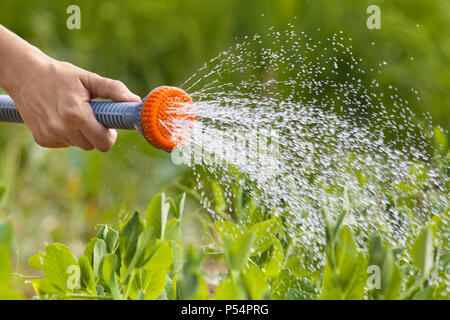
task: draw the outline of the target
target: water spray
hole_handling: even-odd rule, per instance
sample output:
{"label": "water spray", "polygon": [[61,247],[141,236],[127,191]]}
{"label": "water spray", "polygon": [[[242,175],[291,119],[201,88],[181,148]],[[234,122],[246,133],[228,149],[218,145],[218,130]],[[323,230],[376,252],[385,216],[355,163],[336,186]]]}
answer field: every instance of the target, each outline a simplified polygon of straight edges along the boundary
{"label": "water spray", "polygon": [[[185,108],[186,104],[191,104],[192,100],[188,94],[180,88],[168,86],[160,86],[151,91],[140,103],[103,101],[91,100],[90,104],[97,120],[105,127],[114,129],[137,130],[154,147],[169,152],[182,143],[189,134],[192,122],[196,120],[195,116],[189,108]],[[13,100],[8,95],[0,95],[0,121],[4,122],[23,123],[23,120]],[[174,121],[181,118],[189,124],[178,129]]]}

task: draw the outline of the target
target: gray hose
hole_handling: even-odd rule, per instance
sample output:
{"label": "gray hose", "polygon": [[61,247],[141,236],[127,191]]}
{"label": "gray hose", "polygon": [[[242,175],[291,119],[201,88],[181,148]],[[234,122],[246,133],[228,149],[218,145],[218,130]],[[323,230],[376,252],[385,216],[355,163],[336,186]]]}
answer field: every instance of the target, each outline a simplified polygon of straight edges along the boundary
{"label": "gray hose", "polygon": [[[135,124],[139,123],[138,108],[138,104],[131,102],[122,102],[100,101],[91,100],[90,103],[96,118],[102,125],[108,128],[136,130]],[[4,122],[23,123],[23,120],[13,100],[8,95],[0,95],[0,121]]]}

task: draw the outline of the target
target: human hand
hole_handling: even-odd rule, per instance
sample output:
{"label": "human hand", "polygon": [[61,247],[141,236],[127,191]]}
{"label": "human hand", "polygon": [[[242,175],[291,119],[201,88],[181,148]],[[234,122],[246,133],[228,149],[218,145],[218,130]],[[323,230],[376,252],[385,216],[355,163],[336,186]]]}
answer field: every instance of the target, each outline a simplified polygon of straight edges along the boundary
{"label": "human hand", "polygon": [[[88,101],[94,98],[105,98],[117,101],[140,102],[140,98],[129,91],[125,85],[119,81],[105,78],[65,62],[58,61],[47,56],[37,49],[22,40],[22,45],[16,44],[22,59],[18,59],[14,53],[14,47],[10,49],[10,59],[1,60],[10,65],[4,73],[14,74],[3,87],[15,102],[24,122],[30,130],[36,143],[44,147],[57,148],[72,146],[76,146],[84,150],[96,149],[103,152],[110,150],[116,141],[117,133],[114,129],[107,129],[97,121]],[[2,39],[0,33],[0,44]]]}

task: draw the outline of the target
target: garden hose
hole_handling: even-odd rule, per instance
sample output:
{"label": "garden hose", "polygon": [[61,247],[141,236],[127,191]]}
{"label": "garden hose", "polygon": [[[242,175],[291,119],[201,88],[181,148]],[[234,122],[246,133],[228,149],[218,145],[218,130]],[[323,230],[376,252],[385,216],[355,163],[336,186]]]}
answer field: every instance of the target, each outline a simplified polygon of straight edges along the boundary
{"label": "garden hose", "polygon": [[[102,125],[108,128],[119,129],[138,130],[146,139],[150,144],[157,148],[169,152],[184,141],[189,134],[190,125],[184,125],[181,130],[173,128],[174,119],[179,118],[183,118],[192,123],[196,118],[189,108],[183,108],[188,104],[192,103],[192,100],[186,92],[180,88],[167,86],[161,86],[151,91],[140,103],[103,101],[91,100],[90,103],[96,118]],[[23,120],[13,100],[8,95],[0,95],[0,121],[5,122],[23,123]],[[176,112],[176,108],[179,108],[184,111]]]}

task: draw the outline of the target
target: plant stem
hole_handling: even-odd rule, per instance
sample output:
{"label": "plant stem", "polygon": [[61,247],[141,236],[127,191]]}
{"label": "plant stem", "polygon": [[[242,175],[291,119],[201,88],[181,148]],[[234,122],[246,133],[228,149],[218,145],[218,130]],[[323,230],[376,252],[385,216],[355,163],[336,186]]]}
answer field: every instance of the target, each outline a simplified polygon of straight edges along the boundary
{"label": "plant stem", "polygon": [[124,300],[127,300],[128,298],[129,292],[132,285],[133,280],[134,282],[135,273],[135,269],[132,270],[134,271],[132,271],[127,283],[126,291],[124,295]]}

